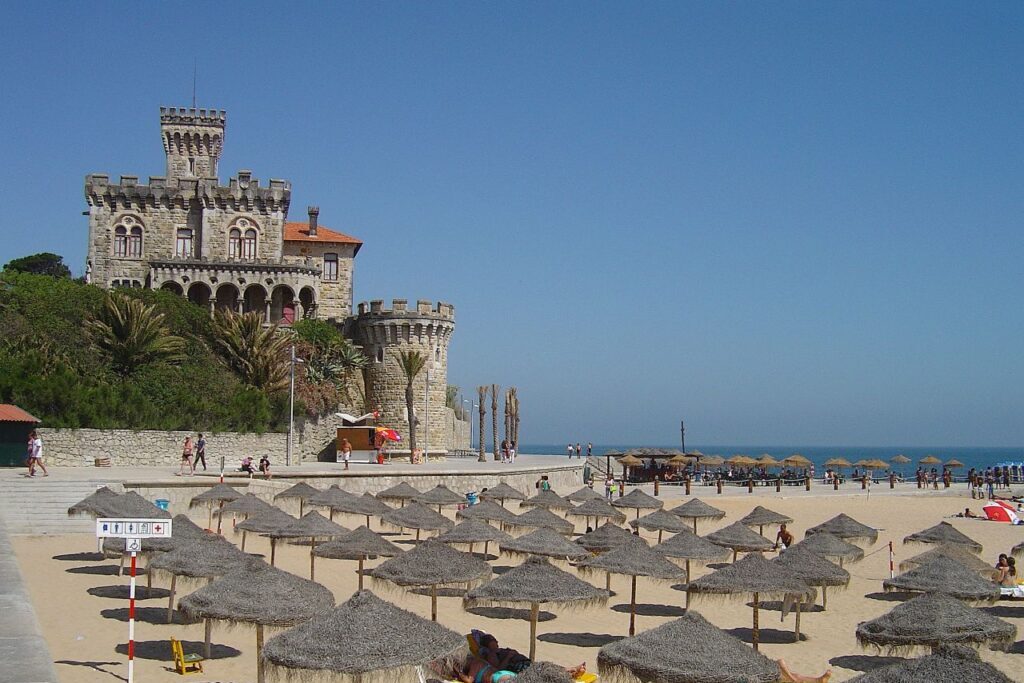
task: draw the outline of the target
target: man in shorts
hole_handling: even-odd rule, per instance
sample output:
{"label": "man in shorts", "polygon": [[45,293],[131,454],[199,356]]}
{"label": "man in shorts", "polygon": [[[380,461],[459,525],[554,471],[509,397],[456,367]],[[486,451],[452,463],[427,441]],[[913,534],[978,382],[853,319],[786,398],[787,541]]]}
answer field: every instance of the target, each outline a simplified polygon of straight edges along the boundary
{"label": "man in shorts", "polygon": [[28,460],[29,476],[35,476],[35,470],[36,466],[42,469],[44,477],[49,475],[43,461],[43,447],[41,439],[37,431],[33,430],[29,435],[28,452]]}

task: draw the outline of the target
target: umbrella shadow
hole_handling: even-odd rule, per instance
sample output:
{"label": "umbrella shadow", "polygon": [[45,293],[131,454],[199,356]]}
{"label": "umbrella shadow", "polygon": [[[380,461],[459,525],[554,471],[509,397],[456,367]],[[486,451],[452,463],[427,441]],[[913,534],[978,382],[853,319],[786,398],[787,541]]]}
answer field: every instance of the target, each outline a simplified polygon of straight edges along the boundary
{"label": "umbrella shadow", "polygon": [[1024,641],[1016,641],[1011,647],[1007,649],[1007,652],[1011,654],[1024,654]]}
{"label": "umbrella shadow", "polygon": [[829,660],[829,664],[833,666],[863,672],[871,671],[889,665],[902,663],[910,660],[904,658],[891,656],[852,655],[836,656]]}
{"label": "umbrella shadow", "polygon": [[472,553],[473,556],[488,562],[494,561],[499,559],[499,556],[490,553],[486,554],[479,552]]}
{"label": "umbrella shadow", "polygon": [[881,601],[892,602],[903,602],[911,599],[920,594],[909,592],[902,592],[896,591],[890,592],[882,591],[865,594],[865,598]]}
{"label": "umbrella shadow", "polygon": [[1024,605],[1014,607],[1006,605],[993,605],[995,606],[981,607],[979,609],[993,616],[1004,618],[1024,618]]}
{"label": "umbrella shadow", "polygon": [[546,642],[577,647],[594,648],[599,648],[610,643],[622,640],[624,636],[611,634],[581,633],[556,632],[554,633],[546,633],[538,635],[536,639]]}
{"label": "umbrella shadow", "polygon": [[[530,610],[517,608],[494,606],[479,606],[464,609],[467,612],[479,616],[495,619],[516,619],[530,622]],[[556,618],[556,614],[546,611],[538,611],[538,622],[543,622],[552,620]]]}
{"label": "umbrella shadow", "polygon": [[69,660],[55,660],[54,663],[62,665],[82,667],[92,669],[100,673],[108,674],[118,680],[127,682],[127,677],[117,674],[102,667],[120,667],[124,666],[124,662],[81,661]]}
{"label": "umbrella shadow", "polygon": [[[135,612],[135,621],[155,625],[167,625],[167,609],[163,607],[136,607]],[[129,621],[129,608],[113,608],[101,610],[100,615],[105,618],[125,622]],[[197,623],[197,620],[190,619],[176,609],[172,614],[172,625],[187,625]]]}
{"label": "umbrella shadow", "polygon": [[[124,600],[129,599],[130,587],[127,585],[110,585],[108,586],[100,586],[87,589],[88,594],[97,597]],[[169,595],[169,590],[161,588],[154,588],[150,589],[143,586],[137,586],[136,591],[136,600],[161,599],[166,599]]]}
{"label": "umbrella shadow", "polygon": [[[457,587],[438,587],[436,593],[438,597],[448,597],[453,598],[464,597],[466,593],[466,589]],[[429,587],[416,587],[409,592],[419,595],[430,596],[432,592]]]}
{"label": "umbrella shadow", "polygon": [[[795,642],[795,634],[793,630],[783,630],[768,628],[759,628],[759,642],[763,644],[790,644]],[[727,629],[725,632],[749,644],[753,642],[752,633],[752,629],[748,627],[737,627],[739,628]],[[802,632],[799,640],[804,641],[808,640],[808,636]]]}
{"label": "umbrella shadow", "polygon": [[[639,616],[673,617],[675,618],[684,616],[687,609],[673,605],[638,603],[635,606],[635,614]],[[630,604],[626,603],[611,605],[611,610],[620,613],[630,613]]]}
{"label": "umbrella shadow", "polygon": [[[134,656],[141,659],[173,662],[170,640],[151,640],[149,641],[135,641]],[[235,648],[225,645],[213,643],[211,647],[211,659],[223,659],[236,657],[240,655],[241,651]],[[204,646],[203,642],[181,640],[181,644],[185,652],[201,652]],[[126,655],[128,650],[128,643],[119,643],[114,650],[119,654]]]}
{"label": "umbrella shadow", "polygon": [[718,562],[716,563],[709,563],[705,566],[709,569],[715,569],[713,570],[722,569],[731,566],[731,562]]}
{"label": "umbrella shadow", "polygon": [[[765,601],[759,603],[760,610],[782,612],[783,601]],[[817,604],[809,605],[805,604],[801,606],[801,614],[824,612],[824,608]],[[795,613],[795,607],[790,607],[789,612],[791,614]],[[746,607],[753,608],[753,603],[749,602]]]}
{"label": "umbrella shadow", "polygon": [[498,565],[492,567],[492,573],[497,576],[502,575],[515,568],[512,566]]}
{"label": "umbrella shadow", "polygon": [[120,566],[112,564],[110,565],[91,565],[76,567],[71,567],[64,570],[68,573],[77,574],[116,576],[120,575]]}
{"label": "umbrella shadow", "polygon": [[[96,552],[80,552],[76,553],[60,554],[52,557],[52,559],[62,561],[89,562],[104,561],[105,557],[102,553]],[[102,665],[106,663],[98,663]]]}

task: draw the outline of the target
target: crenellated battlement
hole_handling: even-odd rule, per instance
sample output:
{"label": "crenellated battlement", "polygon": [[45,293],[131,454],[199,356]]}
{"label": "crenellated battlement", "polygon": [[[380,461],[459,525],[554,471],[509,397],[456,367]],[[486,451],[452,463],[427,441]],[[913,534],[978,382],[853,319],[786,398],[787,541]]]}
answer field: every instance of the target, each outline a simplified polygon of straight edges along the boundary
{"label": "crenellated battlement", "polygon": [[210,207],[237,209],[263,205],[267,210],[287,212],[290,204],[291,186],[287,180],[271,179],[267,187],[262,187],[259,180],[248,171],[241,171],[230,179],[228,185],[220,185],[217,178],[191,178],[150,176],[148,184],[140,184],[138,176],[122,175],[119,183],[112,183],[108,174],[88,174],[85,179],[85,196],[89,206],[104,206],[124,209],[146,206],[169,207],[188,203],[195,199]]}
{"label": "crenellated battlement", "polygon": [[373,300],[359,303],[357,307],[357,315],[360,319],[389,318],[427,318],[454,321],[455,316],[453,304],[438,301],[435,305],[431,300],[417,300],[415,307],[410,308],[407,299],[393,299],[391,308],[384,308],[384,300]]}
{"label": "crenellated battlement", "polygon": [[160,120],[162,124],[179,125],[192,125],[224,127],[226,122],[226,111],[214,109],[173,107],[166,107],[160,106]]}

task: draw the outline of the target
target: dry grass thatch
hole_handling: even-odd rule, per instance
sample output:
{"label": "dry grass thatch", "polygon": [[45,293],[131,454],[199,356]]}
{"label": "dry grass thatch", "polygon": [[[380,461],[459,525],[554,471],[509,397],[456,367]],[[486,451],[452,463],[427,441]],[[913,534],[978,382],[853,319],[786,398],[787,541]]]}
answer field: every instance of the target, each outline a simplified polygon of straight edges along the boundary
{"label": "dry grass thatch", "polygon": [[903,543],[941,543],[961,545],[969,548],[979,553],[983,550],[983,546],[961,532],[947,522],[940,522],[939,524],[908,536],[903,539]]}
{"label": "dry grass thatch", "polygon": [[503,544],[513,539],[507,534],[481,520],[471,519],[458,523],[452,528],[436,537],[439,542],[457,544],[471,544],[491,542],[497,542]]}
{"label": "dry grass thatch", "polygon": [[762,598],[774,596],[781,598],[788,594],[797,594],[806,595],[810,593],[810,587],[794,573],[781,565],[767,560],[760,553],[752,553],[732,564],[690,582],[690,592],[726,595],[743,595],[758,593]]}
{"label": "dry grass thatch", "polygon": [[846,541],[866,540],[873,544],[878,540],[878,530],[861,523],[844,513],[842,513],[825,522],[808,529],[804,534],[808,537],[817,533],[826,532]]}
{"label": "dry grass thatch", "polygon": [[827,532],[820,532],[808,537],[791,547],[791,549],[802,548],[813,552],[824,558],[845,561],[858,561],[864,558],[864,550],[854,545],[842,540]]}
{"label": "dry grass thatch", "polygon": [[648,509],[653,510],[663,508],[664,502],[644,492],[642,489],[634,488],[631,492],[618,499],[612,501],[612,506],[639,510],[642,509]]}
{"label": "dry grass thatch", "polygon": [[591,500],[604,500],[603,496],[592,488],[587,485],[568,495],[564,498],[572,503],[582,503]]}
{"label": "dry grass thatch", "polygon": [[580,567],[588,571],[599,571],[632,576],[640,576],[663,580],[677,579],[684,576],[683,570],[645,544],[631,544],[621,546],[580,563]]}
{"label": "dry grass thatch", "polygon": [[584,502],[566,512],[567,516],[574,516],[588,518],[615,520],[618,524],[626,521],[626,515],[602,498],[585,500]]}
{"label": "dry grass thatch", "polygon": [[279,493],[274,496],[274,500],[281,499],[292,499],[307,500],[321,492],[320,490],[304,482],[299,482]]}
{"label": "dry grass thatch", "polygon": [[729,549],[723,546],[718,545],[698,536],[687,529],[678,533],[665,541],[653,547],[653,550],[667,557],[682,559],[703,563],[721,561],[727,559],[730,555]]}
{"label": "dry grass thatch", "polygon": [[684,616],[633,637],[607,644],[600,649],[597,659],[601,680],[607,683],[631,683],[637,679],[652,683],[777,683],[781,674],[776,662],[750,648],[738,639],[726,633],[707,621],[698,612],[690,611]]}
{"label": "dry grass thatch", "polygon": [[906,571],[927,563],[941,556],[950,558],[977,572],[987,578],[991,578],[995,572],[995,568],[981,559],[964,546],[952,544],[939,544],[924,552],[901,562],[899,566],[901,571]]}
{"label": "dry grass thatch", "polygon": [[589,550],[596,552],[603,552],[623,545],[636,543],[646,545],[645,541],[627,530],[610,522],[607,522],[594,530],[576,538],[574,542]]}
{"label": "dry grass thatch", "polygon": [[381,500],[412,500],[421,495],[422,492],[403,481],[398,484],[376,494],[376,497]]}
{"label": "dry grass thatch", "polygon": [[480,497],[483,500],[525,500],[527,496],[502,481],[497,486],[489,488],[485,491],[481,492]]}
{"label": "dry grass thatch", "polygon": [[241,497],[242,494],[238,493],[233,487],[223,483],[218,483],[206,491],[194,497],[190,501],[190,508],[206,504],[210,504],[222,502],[229,502]]}
{"label": "dry grass thatch", "polygon": [[972,683],[1012,683],[1011,679],[990,664],[981,661],[977,653],[973,649],[963,646],[943,646],[931,655],[878,668],[850,679],[849,683],[936,683],[950,681],[968,681]]}
{"label": "dry grass thatch", "polygon": [[148,569],[158,575],[168,575],[199,579],[220,576],[234,570],[243,563],[247,556],[229,542],[218,536],[208,535],[182,540],[170,551],[157,554],[150,562]]}
{"label": "dry grass thatch", "polygon": [[269,670],[289,675],[296,670],[331,672],[333,680],[364,683],[415,683],[420,680],[416,667],[440,660],[455,660],[466,646],[465,637],[439,624],[429,621],[379,598],[370,591],[359,591],[338,607],[317,615],[308,621],[270,639],[265,645],[262,657]]}
{"label": "dry grass thatch", "polygon": [[225,514],[246,515],[250,516],[259,514],[268,511],[274,507],[251,493],[247,493],[242,496],[232,501],[225,503],[216,514]]}
{"label": "dry grass thatch", "polygon": [[552,529],[561,533],[569,534],[574,531],[574,526],[572,522],[566,520],[543,508],[534,508],[514,518],[506,523],[511,526],[523,528],[547,528]]}
{"label": "dry grass thatch", "polygon": [[402,549],[365,526],[361,526],[344,535],[319,545],[313,551],[316,556],[334,559],[355,560],[376,557],[392,557],[403,553]]}
{"label": "dry grass thatch", "polygon": [[454,505],[465,504],[467,500],[465,496],[455,492],[443,485],[439,485],[421,494],[415,500],[423,504],[435,506]]}
{"label": "dry grass thatch", "polygon": [[309,505],[323,507],[334,508],[337,504],[342,504],[347,500],[356,496],[342,489],[336,483],[328,488],[313,495],[306,501]]}
{"label": "dry grass thatch", "polygon": [[551,564],[546,558],[531,556],[518,566],[484,584],[469,591],[464,599],[464,606],[469,607],[481,604],[550,604],[563,605],[573,603],[585,606],[604,604],[609,596],[609,591],[595,587],[589,583]]}
{"label": "dry grass thatch", "polygon": [[535,662],[524,671],[515,677],[516,683],[575,683],[565,668],[550,662],[542,662]]}
{"label": "dry grass thatch", "polygon": [[849,572],[810,550],[795,545],[790,549],[785,550],[773,561],[790,570],[808,585],[818,587],[844,587],[848,585],[851,577]]}
{"label": "dry grass thatch", "polygon": [[668,511],[662,510],[658,510],[637,519],[630,521],[630,525],[634,528],[640,528],[652,531],[665,531],[675,533],[685,531],[689,531],[689,525],[680,518]]}
{"label": "dry grass thatch", "polygon": [[749,527],[757,526],[760,527],[781,524],[789,524],[793,522],[792,518],[759,505],[749,513],[738,521],[739,523]]}
{"label": "dry grass thatch", "polygon": [[325,518],[315,511],[311,511],[299,519],[295,520],[268,533],[267,535],[276,538],[314,538],[318,539],[333,538],[347,534],[349,530]]}
{"label": "dry grass thatch", "polygon": [[569,510],[573,507],[572,503],[550,490],[542,490],[534,496],[528,498],[520,503],[520,507],[526,508],[531,507],[536,508]]}
{"label": "dry grass thatch", "polygon": [[507,523],[516,518],[516,514],[492,501],[483,501],[478,504],[466,507],[456,512],[456,519],[473,519],[487,521],[495,521],[503,523]]}
{"label": "dry grass thatch", "polygon": [[987,645],[993,648],[1006,649],[1015,642],[1017,631],[1016,626],[980,610],[965,605],[955,598],[940,594],[925,594],[897,606],[888,613],[870,621],[860,623],[856,630],[857,639],[862,646],[872,646],[894,650],[925,646],[934,648],[946,644]]}
{"label": "dry grass thatch", "polygon": [[569,540],[559,533],[551,529],[541,528],[517,538],[511,538],[500,544],[502,552],[506,553],[529,554],[573,560],[585,559],[591,557],[591,553],[580,545]]}
{"label": "dry grass thatch", "polygon": [[999,587],[991,581],[983,579],[973,570],[948,557],[940,556],[925,564],[883,581],[883,586],[886,591],[938,592],[963,600],[995,600],[999,598],[1000,592]]}
{"label": "dry grass thatch", "polygon": [[1015,556],[1020,556],[1024,555],[1024,542],[1020,542],[1011,549],[1011,554]]}
{"label": "dry grass thatch", "polygon": [[455,525],[452,521],[430,508],[421,503],[413,501],[402,508],[394,509],[381,516],[382,522],[400,528],[443,531],[449,529]]}
{"label": "dry grass thatch", "polygon": [[253,532],[261,534],[272,534],[281,529],[297,521],[296,518],[284,512],[277,508],[271,508],[263,512],[254,515],[243,521],[238,523],[235,528],[242,531]]}
{"label": "dry grass thatch", "polygon": [[739,521],[709,534],[705,538],[710,542],[741,552],[747,552],[769,550],[774,544],[752,530]]}
{"label": "dry grass thatch", "polygon": [[682,518],[689,519],[720,519],[725,517],[725,512],[706,503],[699,499],[694,498],[670,510],[670,512]]}
{"label": "dry grass thatch", "polygon": [[374,579],[383,580],[402,586],[433,586],[467,583],[490,576],[491,568],[486,562],[472,555],[454,549],[433,539],[429,539],[410,550],[386,561],[371,571],[371,575]]}
{"label": "dry grass thatch", "polygon": [[350,514],[379,517],[389,513],[393,509],[367,492],[361,495],[350,494],[345,496],[338,496],[329,507],[335,511]]}
{"label": "dry grass thatch", "polygon": [[118,515],[112,513],[114,509],[114,502],[121,496],[105,486],[102,486],[85,498],[68,508],[67,515],[72,516],[115,517]]}

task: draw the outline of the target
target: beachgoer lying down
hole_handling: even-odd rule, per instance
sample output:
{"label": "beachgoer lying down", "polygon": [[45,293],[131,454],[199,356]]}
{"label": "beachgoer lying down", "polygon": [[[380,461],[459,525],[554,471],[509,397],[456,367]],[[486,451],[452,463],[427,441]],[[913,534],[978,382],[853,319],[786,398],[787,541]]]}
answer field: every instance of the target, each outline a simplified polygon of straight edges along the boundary
{"label": "beachgoer lying down", "polygon": [[[518,673],[505,669],[499,669],[476,656],[470,656],[462,669],[455,673],[461,683],[511,683],[517,677]],[[578,666],[567,670],[570,677],[575,678],[586,671],[584,662]]]}
{"label": "beachgoer lying down", "polygon": [[779,659],[777,663],[780,669],[781,675],[780,681],[783,683],[827,683],[832,675],[832,671],[828,670],[820,676],[812,676],[804,675],[793,672],[783,660]]}

